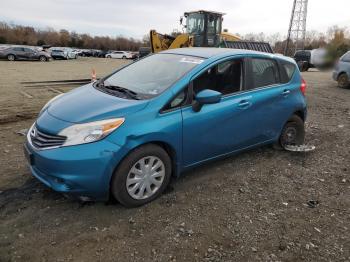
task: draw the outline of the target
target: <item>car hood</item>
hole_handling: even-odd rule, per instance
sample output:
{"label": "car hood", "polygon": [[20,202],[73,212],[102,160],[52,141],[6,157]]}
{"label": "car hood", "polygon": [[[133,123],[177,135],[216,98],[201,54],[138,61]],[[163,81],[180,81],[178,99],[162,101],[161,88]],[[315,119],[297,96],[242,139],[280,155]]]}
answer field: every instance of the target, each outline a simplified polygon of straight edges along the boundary
{"label": "car hood", "polygon": [[102,92],[94,88],[91,83],[65,94],[52,102],[47,108],[47,112],[52,116],[61,120],[76,123],[81,123],[94,121],[118,117],[124,117],[129,114],[136,112],[146,107],[148,100],[130,100],[116,97]]}

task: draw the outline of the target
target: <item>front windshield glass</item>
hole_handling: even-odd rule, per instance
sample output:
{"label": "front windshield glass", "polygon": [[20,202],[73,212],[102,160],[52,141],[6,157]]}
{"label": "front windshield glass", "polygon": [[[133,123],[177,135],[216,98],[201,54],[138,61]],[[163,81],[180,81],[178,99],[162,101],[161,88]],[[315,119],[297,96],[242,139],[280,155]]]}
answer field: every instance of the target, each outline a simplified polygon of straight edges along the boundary
{"label": "front windshield glass", "polygon": [[111,76],[104,80],[104,86],[114,86],[124,88],[147,97],[152,97],[159,94],[169,87],[197,65],[203,62],[202,58],[181,55],[169,54],[155,54],[138,61],[122,69]]}
{"label": "front windshield glass", "polygon": [[189,14],[186,20],[187,22],[187,32],[190,34],[202,34],[204,31],[204,14],[192,13],[194,14]]}

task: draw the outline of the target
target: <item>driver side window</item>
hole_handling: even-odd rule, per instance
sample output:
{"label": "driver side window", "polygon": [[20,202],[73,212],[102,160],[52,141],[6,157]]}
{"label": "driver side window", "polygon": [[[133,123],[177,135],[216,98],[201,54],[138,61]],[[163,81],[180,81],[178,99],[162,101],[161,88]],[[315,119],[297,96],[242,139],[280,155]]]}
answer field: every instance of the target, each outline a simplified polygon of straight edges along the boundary
{"label": "driver side window", "polygon": [[243,87],[243,59],[234,59],[222,62],[210,68],[203,73],[194,80],[193,81],[193,90],[194,95],[206,89],[216,90],[224,95],[227,95],[241,91]]}

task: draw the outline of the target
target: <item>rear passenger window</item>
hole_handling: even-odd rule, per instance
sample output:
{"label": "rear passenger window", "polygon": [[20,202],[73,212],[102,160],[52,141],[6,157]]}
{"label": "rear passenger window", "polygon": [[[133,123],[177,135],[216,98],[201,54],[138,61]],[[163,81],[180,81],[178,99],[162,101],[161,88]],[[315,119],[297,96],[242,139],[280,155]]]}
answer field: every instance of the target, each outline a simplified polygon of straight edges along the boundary
{"label": "rear passenger window", "polygon": [[282,61],[280,62],[281,66],[281,83],[288,83],[292,78],[296,69],[296,68],[295,64],[286,61]]}
{"label": "rear passenger window", "polygon": [[256,88],[273,85],[279,83],[279,73],[277,64],[274,60],[268,59],[253,58],[252,60],[251,58],[252,72],[252,80],[251,86],[247,87],[250,89]]}

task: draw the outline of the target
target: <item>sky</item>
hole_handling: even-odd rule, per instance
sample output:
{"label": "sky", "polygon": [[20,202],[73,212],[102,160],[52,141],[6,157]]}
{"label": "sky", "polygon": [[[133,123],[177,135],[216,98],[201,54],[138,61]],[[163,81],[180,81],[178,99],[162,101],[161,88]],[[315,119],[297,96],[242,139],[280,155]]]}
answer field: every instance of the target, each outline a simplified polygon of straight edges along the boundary
{"label": "sky", "polygon": [[[287,35],[293,0],[177,0],[173,1],[165,0],[132,0],[126,1],[114,0],[0,0],[0,21],[43,28],[50,27],[58,30],[65,29],[79,33],[87,33],[101,36],[105,35],[112,36],[123,35],[140,39],[152,29],[156,29],[158,32],[169,33],[176,29],[181,30],[179,23],[179,18],[186,11],[191,11],[200,9],[216,11],[227,13],[224,17],[223,28],[227,28],[232,33],[238,33],[242,35],[250,33],[261,33],[270,34],[279,33],[283,35]],[[337,25],[341,27],[350,26],[350,0],[309,0],[307,23],[307,30],[314,30],[326,32],[330,26]]]}

